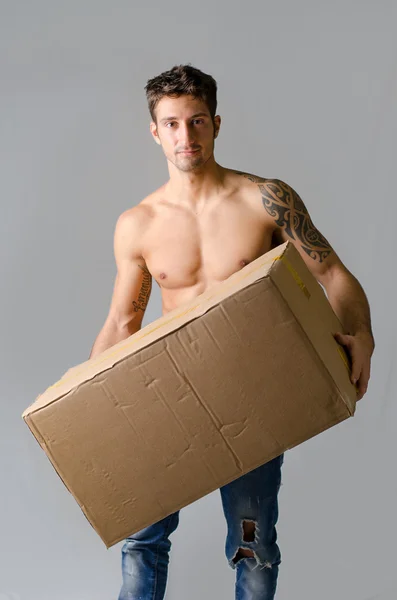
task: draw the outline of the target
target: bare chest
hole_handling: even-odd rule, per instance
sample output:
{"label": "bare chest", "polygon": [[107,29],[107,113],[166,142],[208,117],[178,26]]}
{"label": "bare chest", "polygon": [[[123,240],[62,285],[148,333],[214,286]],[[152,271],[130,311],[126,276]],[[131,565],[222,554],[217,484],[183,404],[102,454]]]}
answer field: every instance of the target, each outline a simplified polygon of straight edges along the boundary
{"label": "bare chest", "polygon": [[242,199],[231,199],[227,201],[209,204],[199,216],[176,205],[159,206],[145,235],[144,256],[148,269],[161,289],[164,314],[200,294],[217,282],[223,281],[271,248],[273,228],[264,213],[264,209]]}

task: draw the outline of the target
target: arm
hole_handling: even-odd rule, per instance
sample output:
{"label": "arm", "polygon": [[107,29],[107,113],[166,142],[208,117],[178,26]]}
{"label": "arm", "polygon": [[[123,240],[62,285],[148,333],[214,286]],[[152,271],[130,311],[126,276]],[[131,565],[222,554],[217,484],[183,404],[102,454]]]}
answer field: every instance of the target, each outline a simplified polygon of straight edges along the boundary
{"label": "arm", "polygon": [[144,315],[150,296],[152,285],[152,277],[147,268],[141,252],[142,230],[144,226],[144,220],[137,206],[121,214],[116,224],[114,236],[114,252],[117,268],[117,272],[109,312],[105,322],[95,341],[89,359],[93,358],[108,348],[125,339],[140,329]]}
{"label": "arm", "polygon": [[375,344],[372,331],[370,315],[370,309],[367,298],[363,289],[358,280],[343,266],[331,270],[328,274],[328,278],[324,279],[323,283],[326,290],[329,302],[342,323],[346,331],[351,335],[359,335],[367,336],[371,343],[374,350]]}
{"label": "arm", "polygon": [[278,179],[271,179],[259,185],[265,209],[275,222],[274,237],[279,244],[289,240],[294,244],[306,264],[316,278],[325,288],[329,302],[348,334],[334,334],[337,341],[348,347],[353,363],[351,382],[359,381],[359,399],[365,394],[370,376],[370,359],[375,347],[371,324],[369,305],[364,291],[359,282],[344,265],[327,240],[314,225],[308,212],[301,198],[289,185]]}

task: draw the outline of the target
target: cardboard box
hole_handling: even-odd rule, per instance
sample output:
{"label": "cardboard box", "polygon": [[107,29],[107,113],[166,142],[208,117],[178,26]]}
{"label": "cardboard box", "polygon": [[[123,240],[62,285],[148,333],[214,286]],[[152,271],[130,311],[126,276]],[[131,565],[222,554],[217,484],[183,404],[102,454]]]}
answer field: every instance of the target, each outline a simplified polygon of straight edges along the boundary
{"label": "cardboard box", "polygon": [[36,399],[22,416],[69,491],[77,501],[88,520],[108,548],[130,535],[178,510],[354,414],[357,393],[349,378],[350,367],[347,355],[332,334],[343,330],[322,288],[310,272],[294,246],[288,242],[268,252],[182,307],[174,310],[94,358],[74,367]]}

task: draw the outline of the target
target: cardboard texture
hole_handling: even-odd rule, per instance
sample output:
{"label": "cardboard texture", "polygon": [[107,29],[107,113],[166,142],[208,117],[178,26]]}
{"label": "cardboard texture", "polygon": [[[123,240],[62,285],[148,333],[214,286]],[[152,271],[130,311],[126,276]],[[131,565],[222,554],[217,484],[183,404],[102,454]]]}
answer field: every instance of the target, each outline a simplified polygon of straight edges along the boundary
{"label": "cardboard texture", "polygon": [[95,530],[108,548],[132,534],[178,510],[353,415],[355,411],[356,391],[350,380],[350,365],[346,353],[332,335],[343,330],[321,286],[312,275],[292,243],[287,242],[266,253],[190,302],[158,319],[94,358],[72,368],[25,410],[22,416],[64,483]]}

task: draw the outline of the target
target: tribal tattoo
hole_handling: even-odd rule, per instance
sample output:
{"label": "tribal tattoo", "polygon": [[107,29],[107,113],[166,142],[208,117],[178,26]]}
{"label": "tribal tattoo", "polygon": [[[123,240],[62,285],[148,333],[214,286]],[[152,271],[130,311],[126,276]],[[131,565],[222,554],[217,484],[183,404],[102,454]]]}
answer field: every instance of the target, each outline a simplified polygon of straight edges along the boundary
{"label": "tribal tattoo", "polygon": [[151,275],[146,266],[142,267],[141,265],[138,265],[143,272],[143,279],[140,291],[138,297],[138,302],[133,301],[134,311],[137,312],[140,310],[145,311],[148,303],[151,291],[152,285],[152,279]]}
{"label": "tribal tattoo", "polygon": [[234,172],[247,178],[251,181],[257,184],[262,195],[262,200],[264,207],[269,215],[273,218],[275,222],[291,239],[299,241],[302,248],[312,259],[322,262],[330,255],[333,250],[326,238],[320,233],[314,225],[304,203],[300,197],[289,185],[278,179],[265,179],[239,171]]}

